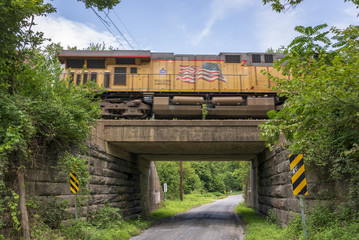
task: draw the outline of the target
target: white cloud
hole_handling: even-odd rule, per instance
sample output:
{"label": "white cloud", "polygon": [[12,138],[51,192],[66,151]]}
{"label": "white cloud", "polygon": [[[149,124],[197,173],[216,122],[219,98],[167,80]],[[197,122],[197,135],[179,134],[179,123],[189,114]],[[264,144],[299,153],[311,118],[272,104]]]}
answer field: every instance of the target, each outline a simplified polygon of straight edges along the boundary
{"label": "white cloud", "polygon": [[[71,46],[72,47],[77,46],[78,50],[79,49],[87,48],[91,43],[102,43],[104,42],[107,47],[112,46],[121,49],[120,45],[110,32],[102,32],[96,31],[93,27],[79,22],[73,21],[60,17],[49,16],[47,17],[39,17],[34,21],[38,24],[34,28],[35,31],[39,31],[44,32],[44,36],[47,38],[51,38],[52,42],[60,42],[63,47]],[[126,43],[122,43],[125,47],[126,47]]]}
{"label": "white cloud", "polygon": [[264,51],[270,48],[276,49],[283,45],[283,46],[287,46],[294,38],[297,34],[294,30],[295,26],[304,24],[300,18],[304,16],[299,17],[299,11],[291,11],[284,14],[279,14],[274,12],[270,9],[266,9],[257,13],[255,17],[258,20],[255,24],[255,36],[258,42],[257,47],[258,51]]}
{"label": "white cloud", "polygon": [[332,25],[340,29],[344,29],[348,27],[349,25],[354,24],[352,25],[357,25],[358,20],[358,16],[357,16],[359,12],[357,8],[352,4],[349,4],[353,6],[347,7],[342,11],[339,13],[343,14],[339,17],[341,18],[335,18],[335,20]]}
{"label": "white cloud", "polygon": [[196,35],[191,38],[192,39],[191,43],[194,45],[200,45],[203,39],[210,34],[212,28],[215,23],[219,20],[224,19],[236,11],[237,11],[244,8],[244,7],[248,7],[254,1],[248,0],[212,0],[209,11],[208,10],[209,19],[206,20],[206,23],[203,29]]}

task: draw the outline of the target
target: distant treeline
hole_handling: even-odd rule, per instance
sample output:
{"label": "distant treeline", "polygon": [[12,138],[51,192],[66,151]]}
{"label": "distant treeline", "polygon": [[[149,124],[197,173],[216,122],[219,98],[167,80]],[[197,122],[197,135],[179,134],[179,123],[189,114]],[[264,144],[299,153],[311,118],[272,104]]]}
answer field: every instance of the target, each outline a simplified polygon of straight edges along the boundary
{"label": "distant treeline", "polygon": [[[249,162],[239,161],[224,162],[199,161],[193,162],[187,161],[183,161],[183,190],[185,194],[196,192],[222,192],[238,191],[242,190],[248,178]],[[176,198],[180,195],[180,161],[167,161],[165,162],[156,162],[156,165],[161,184],[167,183],[167,197]]]}

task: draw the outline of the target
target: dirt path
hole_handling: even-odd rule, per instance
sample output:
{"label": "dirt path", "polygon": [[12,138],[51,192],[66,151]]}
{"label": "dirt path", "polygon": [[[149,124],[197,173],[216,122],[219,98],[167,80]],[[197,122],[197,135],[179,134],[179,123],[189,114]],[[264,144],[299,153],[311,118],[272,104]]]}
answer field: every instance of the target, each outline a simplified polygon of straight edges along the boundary
{"label": "dirt path", "polygon": [[244,240],[244,225],[237,214],[235,212],[235,208],[239,203],[243,201],[243,197],[239,195],[234,196],[230,196],[225,199],[218,200],[214,202],[191,210],[184,213],[177,214],[172,217],[160,221],[148,230],[144,231],[141,235],[131,238],[131,240]]}

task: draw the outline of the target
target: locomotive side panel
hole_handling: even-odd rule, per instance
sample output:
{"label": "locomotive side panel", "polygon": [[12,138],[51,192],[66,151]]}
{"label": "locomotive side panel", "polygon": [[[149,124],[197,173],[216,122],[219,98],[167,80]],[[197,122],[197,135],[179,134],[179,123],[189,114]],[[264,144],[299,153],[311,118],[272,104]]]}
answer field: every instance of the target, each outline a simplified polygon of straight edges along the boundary
{"label": "locomotive side panel", "polygon": [[150,91],[171,91],[173,88],[174,75],[173,68],[173,64],[174,64],[173,60],[169,59],[158,59],[150,61],[153,63],[151,63],[152,67],[150,73],[151,73],[151,77],[152,79],[150,83]]}
{"label": "locomotive side panel", "polygon": [[243,62],[241,63],[223,63],[222,68],[226,78],[228,82],[228,91],[231,92],[250,92],[252,79],[250,75],[250,73],[252,69],[252,67],[243,65],[245,63]]}

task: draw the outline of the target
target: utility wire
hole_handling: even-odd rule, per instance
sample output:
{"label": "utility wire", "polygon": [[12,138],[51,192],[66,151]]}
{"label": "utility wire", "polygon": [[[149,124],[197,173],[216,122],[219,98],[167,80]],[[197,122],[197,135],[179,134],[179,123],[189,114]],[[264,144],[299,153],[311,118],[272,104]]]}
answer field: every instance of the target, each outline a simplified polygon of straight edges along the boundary
{"label": "utility wire", "polygon": [[130,47],[132,50],[134,49],[132,45],[131,44],[124,35],[119,29],[116,25],[112,20],[108,14],[107,17],[111,22],[113,25],[117,30],[120,34]]}
{"label": "utility wire", "polygon": [[123,49],[127,49],[124,46],[117,38],[109,28],[108,26],[111,25],[103,19],[92,7],[91,8],[95,14],[104,25],[106,28],[113,36],[122,47]]}
{"label": "utility wire", "polygon": [[117,13],[113,10],[112,11],[120,22],[124,27],[125,29],[129,34],[133,40],[136,44],[139,50],[140,48],[141,50],[141,47],[136,40],[129,29],[127,28],[125,24],[120,18]]}

